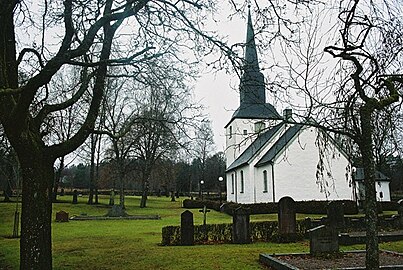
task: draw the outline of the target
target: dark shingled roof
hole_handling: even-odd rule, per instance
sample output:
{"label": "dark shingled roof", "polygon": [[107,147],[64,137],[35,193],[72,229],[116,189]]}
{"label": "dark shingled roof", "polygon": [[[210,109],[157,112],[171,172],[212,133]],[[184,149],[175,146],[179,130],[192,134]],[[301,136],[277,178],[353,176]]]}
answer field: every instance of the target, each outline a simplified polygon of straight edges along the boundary
{"label": "dark shingled roof", "polygon": [[231,119],[227,125],[226,124],[225,129],[231,123],[233,119],[237,118],[246,119],[270,119],[281,120],[282,118],[273,106],[269,103],[265,103],[261,104],[257,103],[251,104],[246,104],[244,103],[234,112]]}
{"label": "dark shingled roof", "polygon": [[277,133],[283,124],[284,123],[281,123],[266,131],[259,135],[256,139],[238,158],[227,168],[227,172],[232,170],[238,167],[248,163],[261,148]]}
{"label": "dark shingled roof", "polygon": [[[364,168],[356,168],[356,170],[354,174],[354,180],[357,181],[362,181],[365,179],[365,175]],[[378,181],[390,181],[390,178],[385,175],[382,173],[376,170],[375,173],[375,180]]]}
{"label": "dark shingled roof", "polygon": [[302,124],[295,124],[295,125],[289,128],[270,149],[258,162],[255,166],[258,167],[262,166],[270,162],[281,152],[284,147],[286,147],[289,142],[296,136],[303,126]]}

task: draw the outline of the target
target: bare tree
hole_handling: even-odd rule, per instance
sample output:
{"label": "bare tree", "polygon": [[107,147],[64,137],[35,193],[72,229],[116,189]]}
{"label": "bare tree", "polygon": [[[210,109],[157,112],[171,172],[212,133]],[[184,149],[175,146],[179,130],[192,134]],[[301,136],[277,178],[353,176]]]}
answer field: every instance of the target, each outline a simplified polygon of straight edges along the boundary
{"label": "bare tree", "polygon": [[[114,178],[115,179],[117,176],[120,194],[119,199],[120,206],[122,210],[125,208],[124,201],[124,184],[126,175],[129,171],[130,155],[135,142],[128,135],[131,131],[133,125],[137,119],[136,111],[134,110],[135,102],[133,90],[131,86],[131,80],[123,78],[117,79],[108,79],[108,87],[106,97],[104,104],[105,112],[105,124],[103,128],[104,132],[107,134],[111,145],[108,152],[109,159],[113,166],[115,171]],[[114,180],[113,189],[115,188],[115,180]]]}
{"label": "bare tree", "polygon": [[[0,120],[6,134],[18,157],[22,172],[23,186],[22,221],[20,247],[20,269],[52,269],[51,244],[51,197],[54,175],[53,165],[56,159],[73,151],[82,144],[93,131],[104,94],[105,82],[109,65],[131,64],[134,69],[138,62],[146,61],[156,55],[150,51],[155,48],[149,44],[149,40],[166,41],[163,48],[163,42],[156,42],[159,47],[154,51],[176,45],[185,47],[189,45],[188,40],[199,42],[208,38],[199,28],[205,10],[212,10],[211,1],[178,1],[174,2],[160,1],[130,1],[122,2],[109,0],[84,2],[69,0],[65,1],[53,1],[51,6],[48,1],[31,3],[23,1],[0,1],[0,21],[2,25],[0,32],[1,63],[0,76]],[[78,124],[74,134],[67,140],[49,143],[50,119],[57,112],[73,107],[86,113],[84,120]],[[53,76],[69,65],[81,67],[82,78],[76,88],[70,90],[69,99],[58,98],[58,92],[50,86]],[[130,49],[119,59],[113,58],[112,51],[114,44],[125,42]],[[129,22],[136,37],[129,42],[125,33],[117,31],[125,20]],[[29,30],[39,35],[25,35],[25,38],[39,37],[39,39],[25,40],[19,47],[17,56],[17,43],[16,34]],[[51,36],[50,28],[55,30]]]}
{"label": "bare tree", "polygon": [[204,121],[197,130],[196,138],[195,140],[193,149],[195,157],[198,161],[196,164],[200,165],[199,170],[199,176],[198,180],[199,190],[199,197],[202,198],[202,191],[200,186],[202,182],[206,184],[206,164],[210,154],[213,150],[214,145],[213,134],[211,127],[211,121]]}

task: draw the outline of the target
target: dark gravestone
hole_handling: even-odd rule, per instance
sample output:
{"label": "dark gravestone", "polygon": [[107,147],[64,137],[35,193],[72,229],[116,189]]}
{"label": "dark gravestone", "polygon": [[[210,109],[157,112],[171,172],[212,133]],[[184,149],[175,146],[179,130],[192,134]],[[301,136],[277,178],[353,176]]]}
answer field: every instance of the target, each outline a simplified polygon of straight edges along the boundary
{"label": "dark gravestone", "polygon": [[328,253],[334,253],[339,252],[338,233],[336,229],[334,228],[323,225],[319,226],[309,230],[308,231],[310,238],[310,253],[313,255],[322,255]]}
{"label": "dark gravestone", "polygon": [[244,209],[246,208],[238,207],[240,208],[235,209],[233,216],[232,237],[233,243],[240,244],[246,244],[251,243],[250,222],[250,213],[249,209]]}
{"label": "dark gravestone", "polygon": [[60,211],[56,213],[56,222],[68,222],[69,220],[69,214],[67,212],[63,211]]}
{"label": "dark gravestone", "polygon": [[280,236],[295,235],[296,233],[296,214],[295,201],[290,197],[284,197],[279,200],[278,207],[278,214],[279,234]]}
{"label": "dark gravestone", "polygon": [[62,188],[60,194],[60,196],[64,196],[65,195],[65,191],[64,188]]}
{"label": "dark gravestone", "polygon": [[193,245],[194,243],[194,229],[193,214],[191,211],[187,210],[181,214],[181,245],[188,246]]}
{"label": "dark gravestone", "polygon": [[398,201],[398,212],[399,220],[400,228],[402,228],[403,230],[403,199],[402,199]]}
{"label": "dark gravestone", "polygon": [[345,224],[344,215],[344,204],[340,201],[330,201],[327,207],[327,214],[328,222],[329,226],[336,229],[340,229],[344,228]]}
{"label": "dark gravestone", "polygon": [[74,189],[73,194],[72,204],[77,204],[78,202],[78,192],[79,191],[75,190]]}

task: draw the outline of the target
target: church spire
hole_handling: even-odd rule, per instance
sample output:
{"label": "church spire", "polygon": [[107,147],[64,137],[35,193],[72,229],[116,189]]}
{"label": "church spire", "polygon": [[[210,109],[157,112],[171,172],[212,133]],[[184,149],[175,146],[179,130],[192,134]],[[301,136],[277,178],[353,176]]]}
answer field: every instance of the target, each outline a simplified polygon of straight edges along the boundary
{"label": "church spire", "polygon": [[250,8],[249,5],[246,37],[244,63],[243,70],[243,74],[241,78],[240,87],[240,106],[250,106],[250,104],[265,104],[266,100],[265,94],[264,75],[260,72],[255,41],[255,37],[251,15]]}
{"label": "church spire", "polygon": [[226,126],[230,125],[233,119],[272,119],[276,120],[281,119],[281,117],[271,103],[266,103],[264,75],[260,72],[259,67],[255,38],[250,8],[249,5],[246,36],[246,40],[245,42],[242,75],[240,81],[240,105],[234,113],[230,122]]}
{"label": "church spire", "polygon": [[252,71],[259,71],[259,68],[258,59],[254,35],[254,31],[252,21],[250,9],[250,4],[248,7],[248,14],[247,31],[246,36],[245,57],[245,65],[244,67],[245,71],[248,69]]}

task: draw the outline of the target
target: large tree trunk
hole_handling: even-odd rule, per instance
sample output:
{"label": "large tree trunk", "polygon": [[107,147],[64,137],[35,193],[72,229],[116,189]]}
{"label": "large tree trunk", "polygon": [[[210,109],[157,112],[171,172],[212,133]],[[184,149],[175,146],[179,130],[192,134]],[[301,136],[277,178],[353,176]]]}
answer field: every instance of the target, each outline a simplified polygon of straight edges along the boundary
{"label": "large tree trunk", "polygon": [[120,191],[119,202],[121,209],[125,209],[125,203],[124,186],[124,179],[125,173],[124,175],[123,168],[122,161],[119,161],[120,166],[119,167],[119,171],[120,187]]}
{"label": "large tree trunk", "polygon": [[30,150],[25,148],[23,152],[19,151],[18,155],[20,162],[22,173],[22,201],[23,199],[22,209],[20,251],[20,269],[52,269],[51,234],[52,194],[52,187],[54,176],[53,162],[43,155],[40,151]]}
{"label": "large tree trunk", "polygon": [[147,181],[148,177],[147,178],[143,178],[142,185],[142,195],[140,203],[140,208],[145,208],[146,206],[147,199],[148,193],[148,185]]}
{"label": "large tree trunk", "polygon": [[371,119],[372,113],[373,111],[369,105],[365,105],[360,110],[361,132],[361,136],[359,146],[362,158],[365,175],[364,186],[365,184],[365,202],[364,206],[366,217],[366,270],[375,269],[379,269],[379,257],[378,236],[377,225],[378,221],[375,184],[375,168],[373,148],[373,137],[372,139],[373,129]]}

